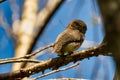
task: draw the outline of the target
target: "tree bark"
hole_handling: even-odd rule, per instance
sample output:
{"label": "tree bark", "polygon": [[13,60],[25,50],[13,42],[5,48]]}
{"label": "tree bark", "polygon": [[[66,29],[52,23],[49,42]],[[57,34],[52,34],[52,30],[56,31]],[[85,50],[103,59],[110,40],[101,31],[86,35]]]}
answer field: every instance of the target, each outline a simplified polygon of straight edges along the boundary
{"label": "tree bark", "polygon": [[111,52],[112,52],[114,59],[116,63],[116,72],[114,78],[114,80],[120,80],[120,23],[119,25],[120,21],[120,0],[98,0],[98,1],[102,15],[104,22],[106,36],[106,40],[108,44],[107,45],[107,49]]}

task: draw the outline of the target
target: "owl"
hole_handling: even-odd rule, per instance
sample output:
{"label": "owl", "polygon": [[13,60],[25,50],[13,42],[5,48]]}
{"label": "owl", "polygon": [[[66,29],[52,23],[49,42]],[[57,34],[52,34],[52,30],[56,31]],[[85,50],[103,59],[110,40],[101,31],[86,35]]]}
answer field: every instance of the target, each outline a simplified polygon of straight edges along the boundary
{"label": "owl", "polygon": [[54,45],[52,53],[56,52],[58,55],[59,56],[69,55],[73,53],[73,51],[77,50],[81,45],[83,43],[85,36],[85,35],[87,28],[86,24],[81,20],[75,20],[71,21],[63,32],[59,34],[55,42],[55,45]]}

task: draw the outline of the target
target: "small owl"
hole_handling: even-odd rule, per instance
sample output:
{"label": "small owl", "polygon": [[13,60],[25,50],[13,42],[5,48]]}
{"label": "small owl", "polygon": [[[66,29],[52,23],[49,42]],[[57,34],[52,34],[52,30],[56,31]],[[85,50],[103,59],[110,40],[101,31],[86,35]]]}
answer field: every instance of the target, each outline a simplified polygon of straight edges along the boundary
{"label": "small owl", "polygon": [[82,21],[80,20],[75,20],[71,22],[70,22],[66,29],[60,34],[58,36],[55,42],[55,45],[54,45],[52,53],[56,52],[59,56],[69,55],[74,52],[73,51],[77,50],[81,45],[83,43],[85,35],[87,28],[86,24]]}

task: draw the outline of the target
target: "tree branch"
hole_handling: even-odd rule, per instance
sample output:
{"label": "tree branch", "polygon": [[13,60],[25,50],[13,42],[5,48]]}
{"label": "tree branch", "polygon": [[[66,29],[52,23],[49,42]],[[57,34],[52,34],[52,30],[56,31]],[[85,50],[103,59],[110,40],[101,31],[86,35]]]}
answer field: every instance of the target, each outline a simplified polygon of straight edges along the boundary
{"label": "tree branch", "polygon": [[54,73],[66,70],[70,69],[79,65],[79,63],[75,63],[77,64],[74,64],[65,68],[63,68],[55,70],[52,71],[42,75],[32,79],[32,80],[36,80],[43,77],[47,76],[51,74],[55,74]]}
{"label": "tree branch", "polygon": [[9,60],[5,59],[7,60],[0,60],[0,64],[12,63],[23,62],[29,62],[36,63],[40,63],[42,61],[31,59],[23,59],[11,60],[7,59]]}
{"label": "tree branch", "polygon": [[3,80],[7,78],[10,78],[8,79],[13,78],[11,79],[18,78],[22,78],[27,77],[34,74],[39,72],[43,72],[47,69],[57,69],[62,66],[66,65],[71,62],[74,62],[85,59],[86,58],[90,59],[89,58],[91,57],[101,55],[108,55],[108,51],[106,49],[106,44],[104,43],[100,44],[102,45],[96,46],[85,50],[77,51],[79,52],[75,52],[72,54],[67,56],[61,57],[59,57],[47,60],[43,62],[42,62],[30,67],[18,70],[13,72],[2,74],[0,75],[0,79]]}
{"label": "tree branch", "polygon": [[[38,7],[38,3],[37,1],[39,0],[26,0],[24,1],[23,12],[22,17],[19,25],[17,29],[18,29],[17,33],[14,33],[17,35],[17,39],[15,40],[17,40],[15,52],[15,57],[20,57],[24,56],[29,53],[29,50],[34,39],[34,34],[33,34],[36,23],[37,13]],[[22,64],[23,63],[16,63],[14,64],[13,64],[12,68],[13,72],[15,70],[19,70],[21,68]]]}
{"label": "tree branch", "polygon": [[54,46],[54,42],[53,44],[48,45],[45,47],[39,49],[35,51],[30,54],[28,54],[22,57],[13,58],[9,58],[0,60],[0,63],[4,62],[8,62],[8,60],[11,61],[22,59],[31,57],[35,55],[44,50]]}
{"label": "tree branch", "polygon": [[120,20],[120,7],[119,3],[120,5],[120,0],[98,0],[98,2],[101,12],[104,22],[105,29],[106,39],[107,43],[108,41],[107,48],[108,50],[113,53],[113,57],[116,63],[116,72],[114,78],[114,80],[120,80],[120,22],[119,24]]}

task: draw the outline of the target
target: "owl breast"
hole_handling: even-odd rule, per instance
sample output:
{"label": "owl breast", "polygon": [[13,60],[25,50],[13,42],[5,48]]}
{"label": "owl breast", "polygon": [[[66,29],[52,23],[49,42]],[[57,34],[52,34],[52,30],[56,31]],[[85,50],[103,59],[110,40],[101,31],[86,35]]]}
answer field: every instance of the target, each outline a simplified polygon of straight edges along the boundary
{"label": "owl breast", "polygon": [[64,31],[64,32],[60,34],[56,40],[56,45],[55,43],[54,50],[53,51],[57,53],[58,53],[59,56],[66,54],[70,54],[74,51],[78,49],[81,45],[84,39],[84,34],[80,33],[79,30],[72,30],[68,29]]}
{"label": "owl breast", "polygon": [[66,54],[68,54],[78,49],[81,45],[81,43],[79,42],[74,42],[70,43],[64,46],[66,47],[63,48],[63,52]]}

